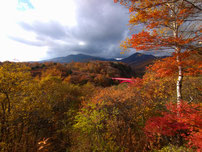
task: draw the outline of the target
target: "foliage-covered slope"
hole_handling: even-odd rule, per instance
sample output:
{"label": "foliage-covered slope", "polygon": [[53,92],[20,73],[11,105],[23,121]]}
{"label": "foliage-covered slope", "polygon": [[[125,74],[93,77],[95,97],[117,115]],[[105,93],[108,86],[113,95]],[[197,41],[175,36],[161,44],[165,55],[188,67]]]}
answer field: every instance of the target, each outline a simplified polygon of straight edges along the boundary
{"label": "foliage-covered slope", "polygon": [[63,80],[64,80],[71,83],[78,84],[85,84],[88,82],[90,82],[96,85],[101,86],[109,86],[115,83],[111,78],[114,77],[132,77],[133,75],[131,68],[125,64],[120,62],[99,61],[93,61],[84,63],[78,62],[74,62],[66,64],[48,62],[44,63],[26,63],[31,67],[33,76],[43,77],[44,76],[50,74],[55,75],[62,76]]}

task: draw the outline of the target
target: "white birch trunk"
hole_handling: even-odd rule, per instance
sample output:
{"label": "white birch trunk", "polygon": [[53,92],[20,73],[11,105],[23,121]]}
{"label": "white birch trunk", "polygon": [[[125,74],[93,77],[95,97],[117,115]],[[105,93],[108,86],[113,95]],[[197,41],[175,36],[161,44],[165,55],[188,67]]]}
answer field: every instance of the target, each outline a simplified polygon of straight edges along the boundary
{"label": "white birch trunk", "polygon": [[181,99],[182,101],[182,96],[181,92],[182,88],[182,78],[183,80],[182,66],[180,64],[181,60],[180,62],[180,57],[178,53],[176,58],[178,65],[178,78],[176,84],[177,99],[177,104],[178,108],[180,105]]}
{"label": "white birch trunk", "polygon": [[[180,64],[181,60],[180,57],[181,49],[177,46],[175,46],[175,53],[177,54],[176,59],[178,66],[177,64],[178,68],[178,78],[176,84],[177,101],[177,107],[179,107],[182,99],[182,92],[181,94],[182,86],[182,81],[183,77],[182,66]],[[178,19],[174,20],[172,23],[173,33],[174,38],[178,38],[178,27],[176,21]],[[176,18],[175,14],[177,10],[174,2],[170,4],[167,5],[171,8],[171,17],[172,17]]]}

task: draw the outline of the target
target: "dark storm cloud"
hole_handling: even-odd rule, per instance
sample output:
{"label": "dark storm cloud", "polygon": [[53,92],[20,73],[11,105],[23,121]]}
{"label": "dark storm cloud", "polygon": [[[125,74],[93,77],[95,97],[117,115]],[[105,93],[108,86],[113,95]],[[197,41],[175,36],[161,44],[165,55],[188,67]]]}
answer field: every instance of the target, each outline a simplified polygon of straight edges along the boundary
{"label": "dark storm cloud", "polygon": [[121,39],[123,35],[123,30],[124,32],[127,28],[126,24],[127,24],[128,19],[127,10],[118,5],[113,3],[113,1],[107,0],[102,0],[102,2],[95,0],[77,0],[80,4],[78,8],[76,9],[78,10],[77,19],[79,27],[77,32],[81,37],[86,38],[86,35],[88,35],[87,39],[91,40],[100,41],[105,41],[106,39],[113,42],[114,41],[120,40]]}
{"label": "dark storm cloud", "polygon": [[[47,23],[35,22],[30,25],[25,22],[21,22],[20,25],[23,29],[37,34],[37,40],[44,44],[48,46],[49,50],[48,51],[49,58],[51,57],[64,56],[71,54],[83,53],[85,54],[110,58],[113,57],[124,57],[120,53],[119,45],[121,41],[125,39],[128,34],[128,29],[127,25],[128,21],[128,10],[122,6],[118,4],[113,3],[113,0],[75,0],[76,4],[76,13],[77,25],[73,27],[62,26],[59,22],[55,22],[51,21]],[[30,42],[15,39],[27,44],[30,44]],[[79,42],[85,42],[86,45],[79,45],[78,46]]]}

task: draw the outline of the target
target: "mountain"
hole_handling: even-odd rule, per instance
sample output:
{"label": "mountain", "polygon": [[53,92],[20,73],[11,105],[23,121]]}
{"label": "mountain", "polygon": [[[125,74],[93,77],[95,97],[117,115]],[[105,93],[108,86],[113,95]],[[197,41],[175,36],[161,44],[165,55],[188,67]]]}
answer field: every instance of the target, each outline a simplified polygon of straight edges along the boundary
{"label": "mountain", "polygon": [[156,57],[152,55],[148,55],[139,53],[135,53],[130,56],[121,60],[121,61],[130,65],[137,64],[150,60],[152,60],[156,59]]}
{"label": "mountain", "polygon": [[146,65],[147,66],[153,63],[154,61],[154,60],[158,59],[158,58],[152,55],[148,55],[139,53],[135,53],[130,56],[126,58],[121,60],[123,62],[129,64],[127,65],[131,65],[130,66],[134,72],[136,77],[142,77],[144,74],[146,69]]}
{"label": "mountain", "polygon": [[135,53],[130,56],[121,60],[111,59],[102,58],[88,55],[80,54],[75,55],[71,55],[64,57],[60,57],[47,60],[41,61],[42,62],[54,62],[65,63],[69,63],[73,61],[76,62],[80,62],[97,61],[95,60],[102,61],[113,61],[122,62],[127,64],[131,67],[135,74],[135,76],[140,77],[144,75],[145,71],[145,67],[153,63],[154,60],[158,59],[158,58],[152,55],[148,55],[139,53]]}
{"label": "mountain", "polygon": [[99,61],[117,61],[126,63],[130,65],[136,64],[147,61],[148,60],[152,60],[156,59],[156,57],[152,55],[147,55],[139,53],[134,53],[134,54],[128,57],[121,60],[111,59],[113,58],[109,59],[98,57],[87,55],[81,54],[73,55],[69,55],[65,57],[59,57],[46,60],[40,61],[43,62],[54,62],[65,63],[69,63],[73,61],[76,62],[85,62],[98,60]]}
{"label": "mountain", "polygon": [[91,56],[90,55],[78,54],[76,55],[71,55],[64,57],[59,57],[55,58],[42,61],[43,62],[54,62],[65,63],[69,63],[74,61],[75,62],[85,62],[97,60],[102,61],[108,61],[108,60],[103,58]]}

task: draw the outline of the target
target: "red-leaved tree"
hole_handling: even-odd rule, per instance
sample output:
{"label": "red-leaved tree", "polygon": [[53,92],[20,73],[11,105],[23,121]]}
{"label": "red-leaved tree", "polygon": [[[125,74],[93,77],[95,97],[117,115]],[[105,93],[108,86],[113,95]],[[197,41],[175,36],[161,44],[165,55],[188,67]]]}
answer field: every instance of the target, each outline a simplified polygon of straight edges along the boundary
{"label": "red-leaved tree", "polygon": [[156,144],[158,142],[166,142],[170,141],[174,142],[171,144],[176,144],[180,145],[180,146],[184,144],[184,141],[188,141],[186,142],[187,147],[189,147],[194,148],[201,152],[202,148],[202,121],[201,116],[202,118],[201,108],[202,108],[200,104],[190,104],[186,102],[181,102],[180,106],[178,107],[174,104],[167,104],[167,111],[160,114],[163,116],[158,116],[150,118],[146,123],[145,128],[145,132],[149,139],[152,144]]}
{"label": "red-leaved tree", "polygon": [[[127,50],[129,48],[133,48],[137,50],[153,51],[154,50],[170,52],[175,52],[176,61],[178,73],[178,78],[176,83],[177,101],[178,106],[182,98],[181,92],[181,88],[183,76],[183,71],[181,59],[181,53],[186,50],[191,52],[195,50],[199,51],[201,43],[201,31],[202,27],[200,23],[201,11],[201,0],[138,0],[114,0],[114,2],[119,2],[124,5],[129,9],[130,15],[129,25],[131,25],[132,32],[133,32],[132,36],[121,43],[123,50]],[[142,28],[142,31],[137,33],[135,29],[139,24]]]}

